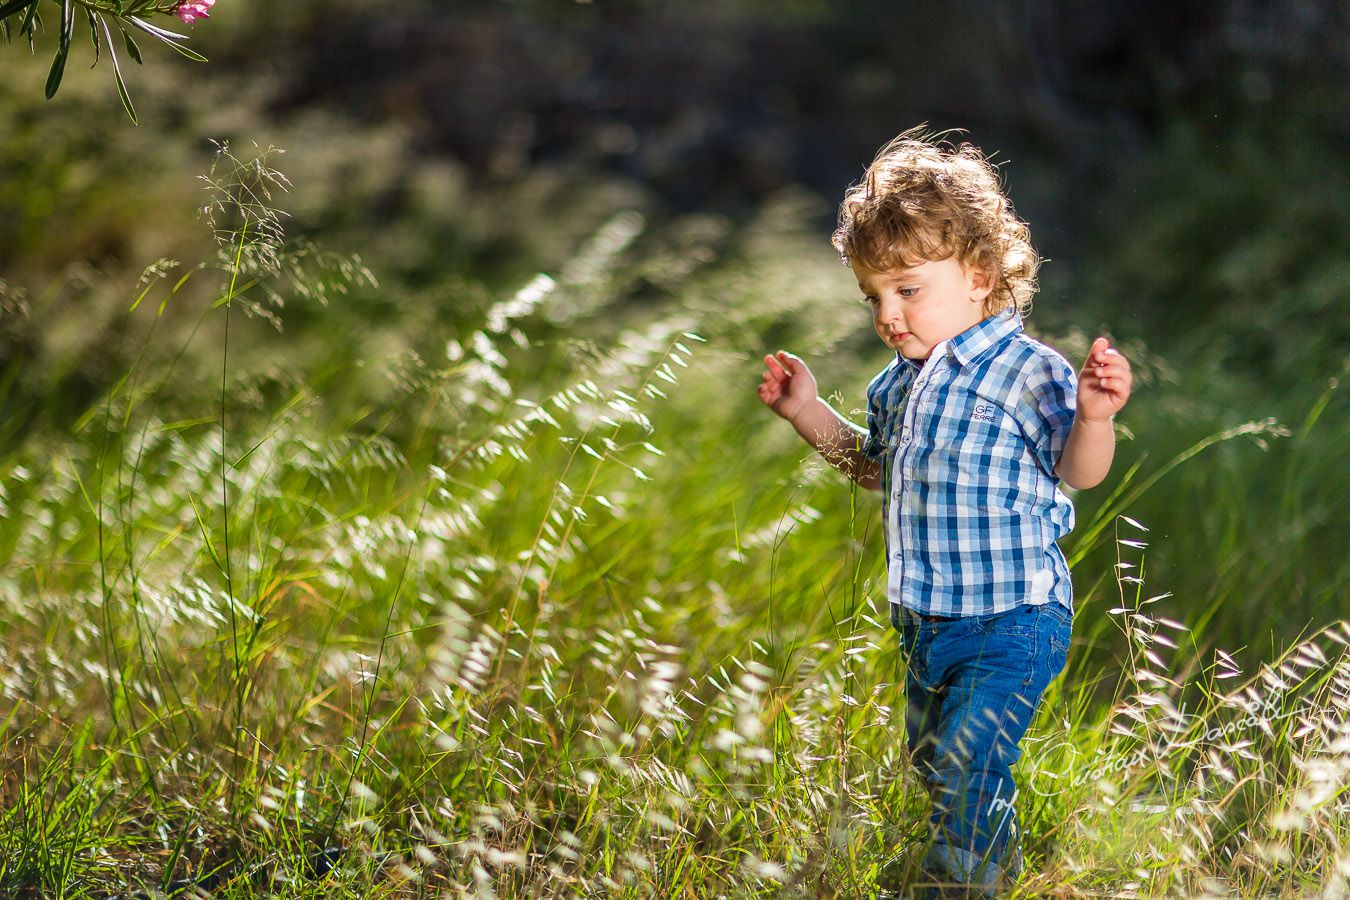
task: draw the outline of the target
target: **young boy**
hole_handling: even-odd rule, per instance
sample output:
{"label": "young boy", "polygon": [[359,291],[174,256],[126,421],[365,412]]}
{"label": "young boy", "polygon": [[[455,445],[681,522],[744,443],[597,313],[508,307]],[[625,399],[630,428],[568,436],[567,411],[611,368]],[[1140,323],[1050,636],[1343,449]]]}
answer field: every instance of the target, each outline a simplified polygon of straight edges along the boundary
{"label": "young boy", "polygon": [[847,191],[832,241],[869,304],[875,331],[895,356],[867,387],[867,429],[858,428],[823,401],[806,362],[784,351],[766,357],[759,397],[839,470],[863,486],[882,492],[890,616],[906,655],[906,746],[934,801],[931,844],[919,865],[935,879],[995,891],[1015,880],[1021,869],[1011,766],[1021,757],[1020,742],[1047,685],[1065,666],[1072,624],[1072,583],[1057,540],[1074,527],[1074,507],[1059,485],[1087,489],[1104,480],[1114,453],[1113,415],[1128,401],[1132,380],[1129,362],[1102,337],[1096,338],[1078,375],[1060,354],[1023,332],[1039,264],[1026,224],[1017,219],[990,163],[969,143],[952,149],[913,129],[883,146],[862,180]]}

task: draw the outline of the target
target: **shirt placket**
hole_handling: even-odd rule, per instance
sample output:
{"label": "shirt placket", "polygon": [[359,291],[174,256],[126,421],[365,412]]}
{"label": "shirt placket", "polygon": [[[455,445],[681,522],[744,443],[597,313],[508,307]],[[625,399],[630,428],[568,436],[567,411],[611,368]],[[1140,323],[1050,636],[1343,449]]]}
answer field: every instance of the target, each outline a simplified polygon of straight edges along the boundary
{"label": "shirt placket", "polygon": [[891,490],[890,503],[892,534],[896,536],[888,571],[898,572],[894,593],[897,598],[903,598],[904,573],[903,556],[914,537],[912,527],[907,527],[906,518],[901,515],[901,503],[906,481],[914,474],[907,464],[913,444],[919,404],[924,390],[933,379],[936,362],[945,351],[945,342],[935,347],[923,368],[916,377],[907,398],[901,422],[899,441],[900,446],[895,455],[891,477]]}

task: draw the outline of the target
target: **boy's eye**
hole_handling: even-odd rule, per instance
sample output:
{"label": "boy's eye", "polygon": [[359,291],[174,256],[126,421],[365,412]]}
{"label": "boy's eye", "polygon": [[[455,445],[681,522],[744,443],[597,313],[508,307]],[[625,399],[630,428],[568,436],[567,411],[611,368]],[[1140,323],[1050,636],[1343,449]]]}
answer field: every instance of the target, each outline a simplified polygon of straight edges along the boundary
{"label": "boy's eye", "polygon": [[911,298],[917,293],[918,289],[916,288],[903,288],[898,290],[898,293],[905,298]]}
{"label": "boy's eye", "polygon": [[872,295],[868,295],[862,301],[870,305],[874,305],[880,301],[876,296]]}

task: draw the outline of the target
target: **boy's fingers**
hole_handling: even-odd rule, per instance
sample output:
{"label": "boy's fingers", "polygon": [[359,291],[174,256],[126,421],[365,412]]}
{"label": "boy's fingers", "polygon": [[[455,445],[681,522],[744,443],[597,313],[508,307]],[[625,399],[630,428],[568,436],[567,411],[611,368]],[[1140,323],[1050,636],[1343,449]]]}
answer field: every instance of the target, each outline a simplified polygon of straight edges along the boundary
{"label": "boy's fingers", "polygon": [[775,359],[778,370],[782,372],[782,380],[787,381],[799,371],[801,367],[800,360],[784,351],[780,351]]}
{"label": "boy's fingers", "polygon": [[1106,367],[1114,367],[1115,365],[1124,363],[1124,357],[1114,350],[1108,348],[1100,352],[1095,352],[1089,357],[1088,364],[1100,369]]}
{"label": "boy's fingers", "polygon": [[768,369],[775,379],[780,381],[785,379],[786,375],[781,364],[776,357],[765,355],[765,362]]}

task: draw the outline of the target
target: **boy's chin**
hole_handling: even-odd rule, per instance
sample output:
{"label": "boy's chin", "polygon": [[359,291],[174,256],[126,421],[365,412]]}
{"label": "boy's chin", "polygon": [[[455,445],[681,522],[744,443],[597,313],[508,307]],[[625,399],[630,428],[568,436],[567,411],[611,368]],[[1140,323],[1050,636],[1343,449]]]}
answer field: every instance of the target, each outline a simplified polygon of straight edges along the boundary
{"label": "boy's chin", "polygon": [[879,335],[883,343],[890,349],[899,353],[904,357],[919,362],[926,360],[931,353],[931,349],[925,351],[912,347],[913,339],[909,338],[903,341],[898,341],[884,335]]}

